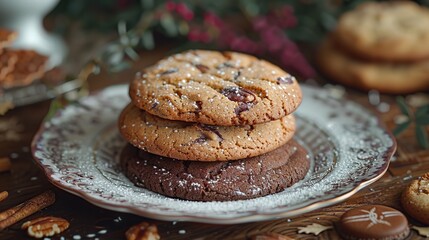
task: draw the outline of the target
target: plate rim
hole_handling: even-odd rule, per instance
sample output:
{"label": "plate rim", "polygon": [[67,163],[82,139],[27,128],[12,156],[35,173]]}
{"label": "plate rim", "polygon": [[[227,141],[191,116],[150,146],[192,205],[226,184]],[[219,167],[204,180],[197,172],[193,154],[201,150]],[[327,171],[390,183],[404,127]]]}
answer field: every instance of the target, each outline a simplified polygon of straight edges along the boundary
{"label": "plate rim", "polygon": [[[46,120],[43,120],[39,128],[31,141],[31,151],[33,160],[39,168],[40,167],[47,179],[55,186],[79,197],[92,204],[105,209],[134,214],[154,219],[169,221],[181,221],[205,223],[218,224],[233,224],[272,220],[281,218],[292,217],[318,209],[340,203],[349,198],[365,187],[379,180],[387,171],[390,165],[390,161],[397,149],[397,143],[395,138],[391,132],[375,113],[365,108],[361,104],[344,97],[340,97],[344,100],[358,106],[372,116],[376,116],[376,122],[375,126],[379,127],[392,141],[392,145],[384,152],[383,157],[387,159],[382,168],[376,172],[376,176],[361,182],[354,187],[342,194],[328,199],[312,202],[307,205],[286,211],[275,211],[266,213],[260,212],[255,212],[252,214],[226,218],[218,217],[207,217],[191,215],[184,215],[180,216],[156,213],[130,205],[126,206],[115,203],[110,203],[104,200],[98,199],[89,193],[70,187],[57,180],[51,176],[55,173],[50,169],[42,164],[42,159],[35,155],[37,142],[41,137],[45,129]],[[96,96],[111,89],[127,87],[127,84],[120,84],[111,86],[95,92],[91,93],[90,96]],[[299,85],[314,89],[323,88],[304,84]]]}

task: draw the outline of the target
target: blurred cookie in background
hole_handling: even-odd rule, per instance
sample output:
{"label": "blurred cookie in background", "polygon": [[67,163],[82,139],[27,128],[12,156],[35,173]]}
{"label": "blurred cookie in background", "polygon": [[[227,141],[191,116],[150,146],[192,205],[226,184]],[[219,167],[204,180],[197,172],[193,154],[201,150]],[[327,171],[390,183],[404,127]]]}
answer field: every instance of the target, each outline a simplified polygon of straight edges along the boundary
{"label": "blurred cookie in background", "polygon": [[27,85],[40,78],[45,74],[48,57],[42,55],[35,51],[31,50],[11,49],[6,47],[12,44],[17,35],[15,32],[5,29],[0,29],[0,87],[4,89],[15,87],[23,86]]}
{"label": "blurred cookie in background", "polygon": [[429,9],[421,6],[411,1],[389,1],[387,2],[370,2],[362,4],[353,10],[342,15],[339,20],[335,32],[335,36],[339,43],[348,51],[354,55],[367,59],[385,61],[414,61],[429,58]]}
{"label": "blurred cookie in background", "polygon": [[412,2],[401,1],[399,2],[376,2],[364,3],[353,10],[342,15],[339,20],[336,29],[321,43],[317,56],[317,62],[321,71],[331,79],[343,84],[366,91],[375,90],[383,93],[396,94],[402,94],[423,91],[429,89],[429,26],[429,10]]}
{"label": "blurred cookie in background", "polygon": [[17,59],[12,71],[11,71],[2,78],[0,78],[0,83],[2,87],[7,88],[27,85],[31,83],[35,80],[41,78],[44,74],[46,70],[45,66],[47,62],[48,58],[32,50],[5,50],[5,54]]}
{"label": "blurred cookie in background", "polygon": [[330,78],[342,84],[367,91],[374,89],[384,93],[399,94],[421,91],[429,88],[429,59],[427,60],[409,63],[397,63],[391,62],[369,61],[364,60],[348,55],[341,49],[332,38],[328,38],[322,44],[318,52],[317,61],[320,70]]}

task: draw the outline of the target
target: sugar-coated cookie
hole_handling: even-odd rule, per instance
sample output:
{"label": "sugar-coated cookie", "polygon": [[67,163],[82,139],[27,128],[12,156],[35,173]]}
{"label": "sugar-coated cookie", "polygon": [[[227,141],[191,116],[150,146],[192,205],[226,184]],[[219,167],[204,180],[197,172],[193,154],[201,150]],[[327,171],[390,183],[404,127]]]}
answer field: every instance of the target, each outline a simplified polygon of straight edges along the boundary
{"label": "sugar-coated cookie", "polygon": [[419,221],[425,224],[429,225],[429,173],[426,173],[418,179],[411,182],[411,183],[405,190],[402,195],[401,200],[402,205],[406,212]]}
{"label": "sugar-coated cookie", "polygon": [[352,209],[344,213],[341,217],[336,227],[340,235],[347,240],[355,240],[359,239],[364,240],[376,239],[391,240],[398,240],[405,239],[409,234],[410,230],[408,225],[408,221],[404,214],[397,210],[383,205],[366,205]]}
{"label": "sugar-coated cookie", "polygon": [[429,60],[412,63],[390,63],[367,61],[355,58],[344,53],[332,38],[328,38],[322,43],[317,56],[318,65],[322,71],[332,79],[340,83],[365,90],[375,89],[381,92],[399,94],[421,91],[429,89]]}
{"label": "sugar-coated cookie", "polygon": [[335,32],[335,36],[346,50],[362,58],[396,62],[401,61],[411,61],[429,58],[429,9],[421,6],[411,1],[387,1],[385,2],[371,2],[362,4],[355,9],[341,16],[338,22]]}
{"label": "sugar-coated cookie", "polygon": [[250,125],[277,120],[293,112],[301,102],[301,91],[295,78],[278,67],[266,61],[241,53],[198,50],[192,50],[167,57],[153,66],[146,69],[134,79],[130,85],[130,97],[136,106],[152,114],[166,119],[225,126],[238,125]]}
{"label": "sugar-coated cookie", "polygon": [[219,162],[183,161],[157,156],[128,145],[124,149],[121,155],[121,164],[127,177],[138,186],[171,197],[189,200],[202,201],[226,201],[250,199],[282,191],[289,186],[304,178],[310,166],[308,156],[304,148],[292,140],[278,149],[256,157],[235,161]]}
{"label": "sugar-coated cookie", "polygon": [[240,159],[254,156],[268,152],[284,144],[292,138],[295,131],[295,120],[292,114],[277,120],[261,124],[241,126],[216,126],[197,123],[193,123],[163,119],[138,108],[130,103],[122,112],[119,118],[119,129],[122,135],[128,142],[137,147],[157,155],[184,160],[213,161],[222,161]]}

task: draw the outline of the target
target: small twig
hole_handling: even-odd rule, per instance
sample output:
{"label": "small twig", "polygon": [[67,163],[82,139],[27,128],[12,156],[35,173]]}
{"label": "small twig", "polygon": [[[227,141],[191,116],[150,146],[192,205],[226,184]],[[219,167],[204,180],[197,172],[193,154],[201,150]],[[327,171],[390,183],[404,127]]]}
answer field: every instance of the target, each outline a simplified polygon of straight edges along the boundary
{"label": "small twig", "polygon": [[55,202],[55,194],[51,191],[47,191],[27,201],[0,213],[0,231],[31,215],[36,212],[51,205]]}
{"label": "small twig", "polygon": [[7,157],[2,157],[4,158],[0,158],[0,173],[3,172],[9,171],[11,168],[11,162],[9,158]]}
{"label": "small twig", "polygon": [[0,193],[0,202],[4,200],[8,197],[8,192],[7,191],[3,191],[1,192]]}

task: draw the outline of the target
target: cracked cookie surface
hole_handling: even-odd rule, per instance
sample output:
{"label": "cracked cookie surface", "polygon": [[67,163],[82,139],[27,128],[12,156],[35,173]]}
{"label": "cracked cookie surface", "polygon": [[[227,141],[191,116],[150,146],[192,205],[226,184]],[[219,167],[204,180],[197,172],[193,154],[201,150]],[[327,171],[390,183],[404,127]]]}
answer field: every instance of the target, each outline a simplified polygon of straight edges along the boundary
{"label": "cracked cookie surface", "polygon": [[200,50],[193,50],[180,53],[161,60],[153,66],[146,69],[137,75],[130,85],[130,97],[136,106],[152,114],[166,119],[225,126],[240,125],[251,125],[279,119],[293,112],[301,102],[302,95],[298,83],[294,77],[268,62],[245,54],[230,52],[223,52]]}
{"label": "cracked cookie surface", "polygon": [[226,201],[250,199],[279,192],[304,178],[310,166],[308,155],[302,146],[292,140],[273,151],[259,156],[236,161],[218,162],[183,161],[158,156],[138,149],[130,145],[125,147],[121,155],[121,164],[127,177],[138,186],[170,197],[198,201]]}
{"label": "cracked cookie surface", "polygon": [[118,124],[119,129],[123,137],[130,143],[139,148],[158,155],[185,160],[212,161],[223,161],[240,159],[254,156],[268,152],[284,144],[292,138],[295,131],[295,119],[293,115],[289,115],[277,120],[261,124],[240,126],[218,126],[163,119],[138,108],[131,103],[124,109],[120,115]]}

